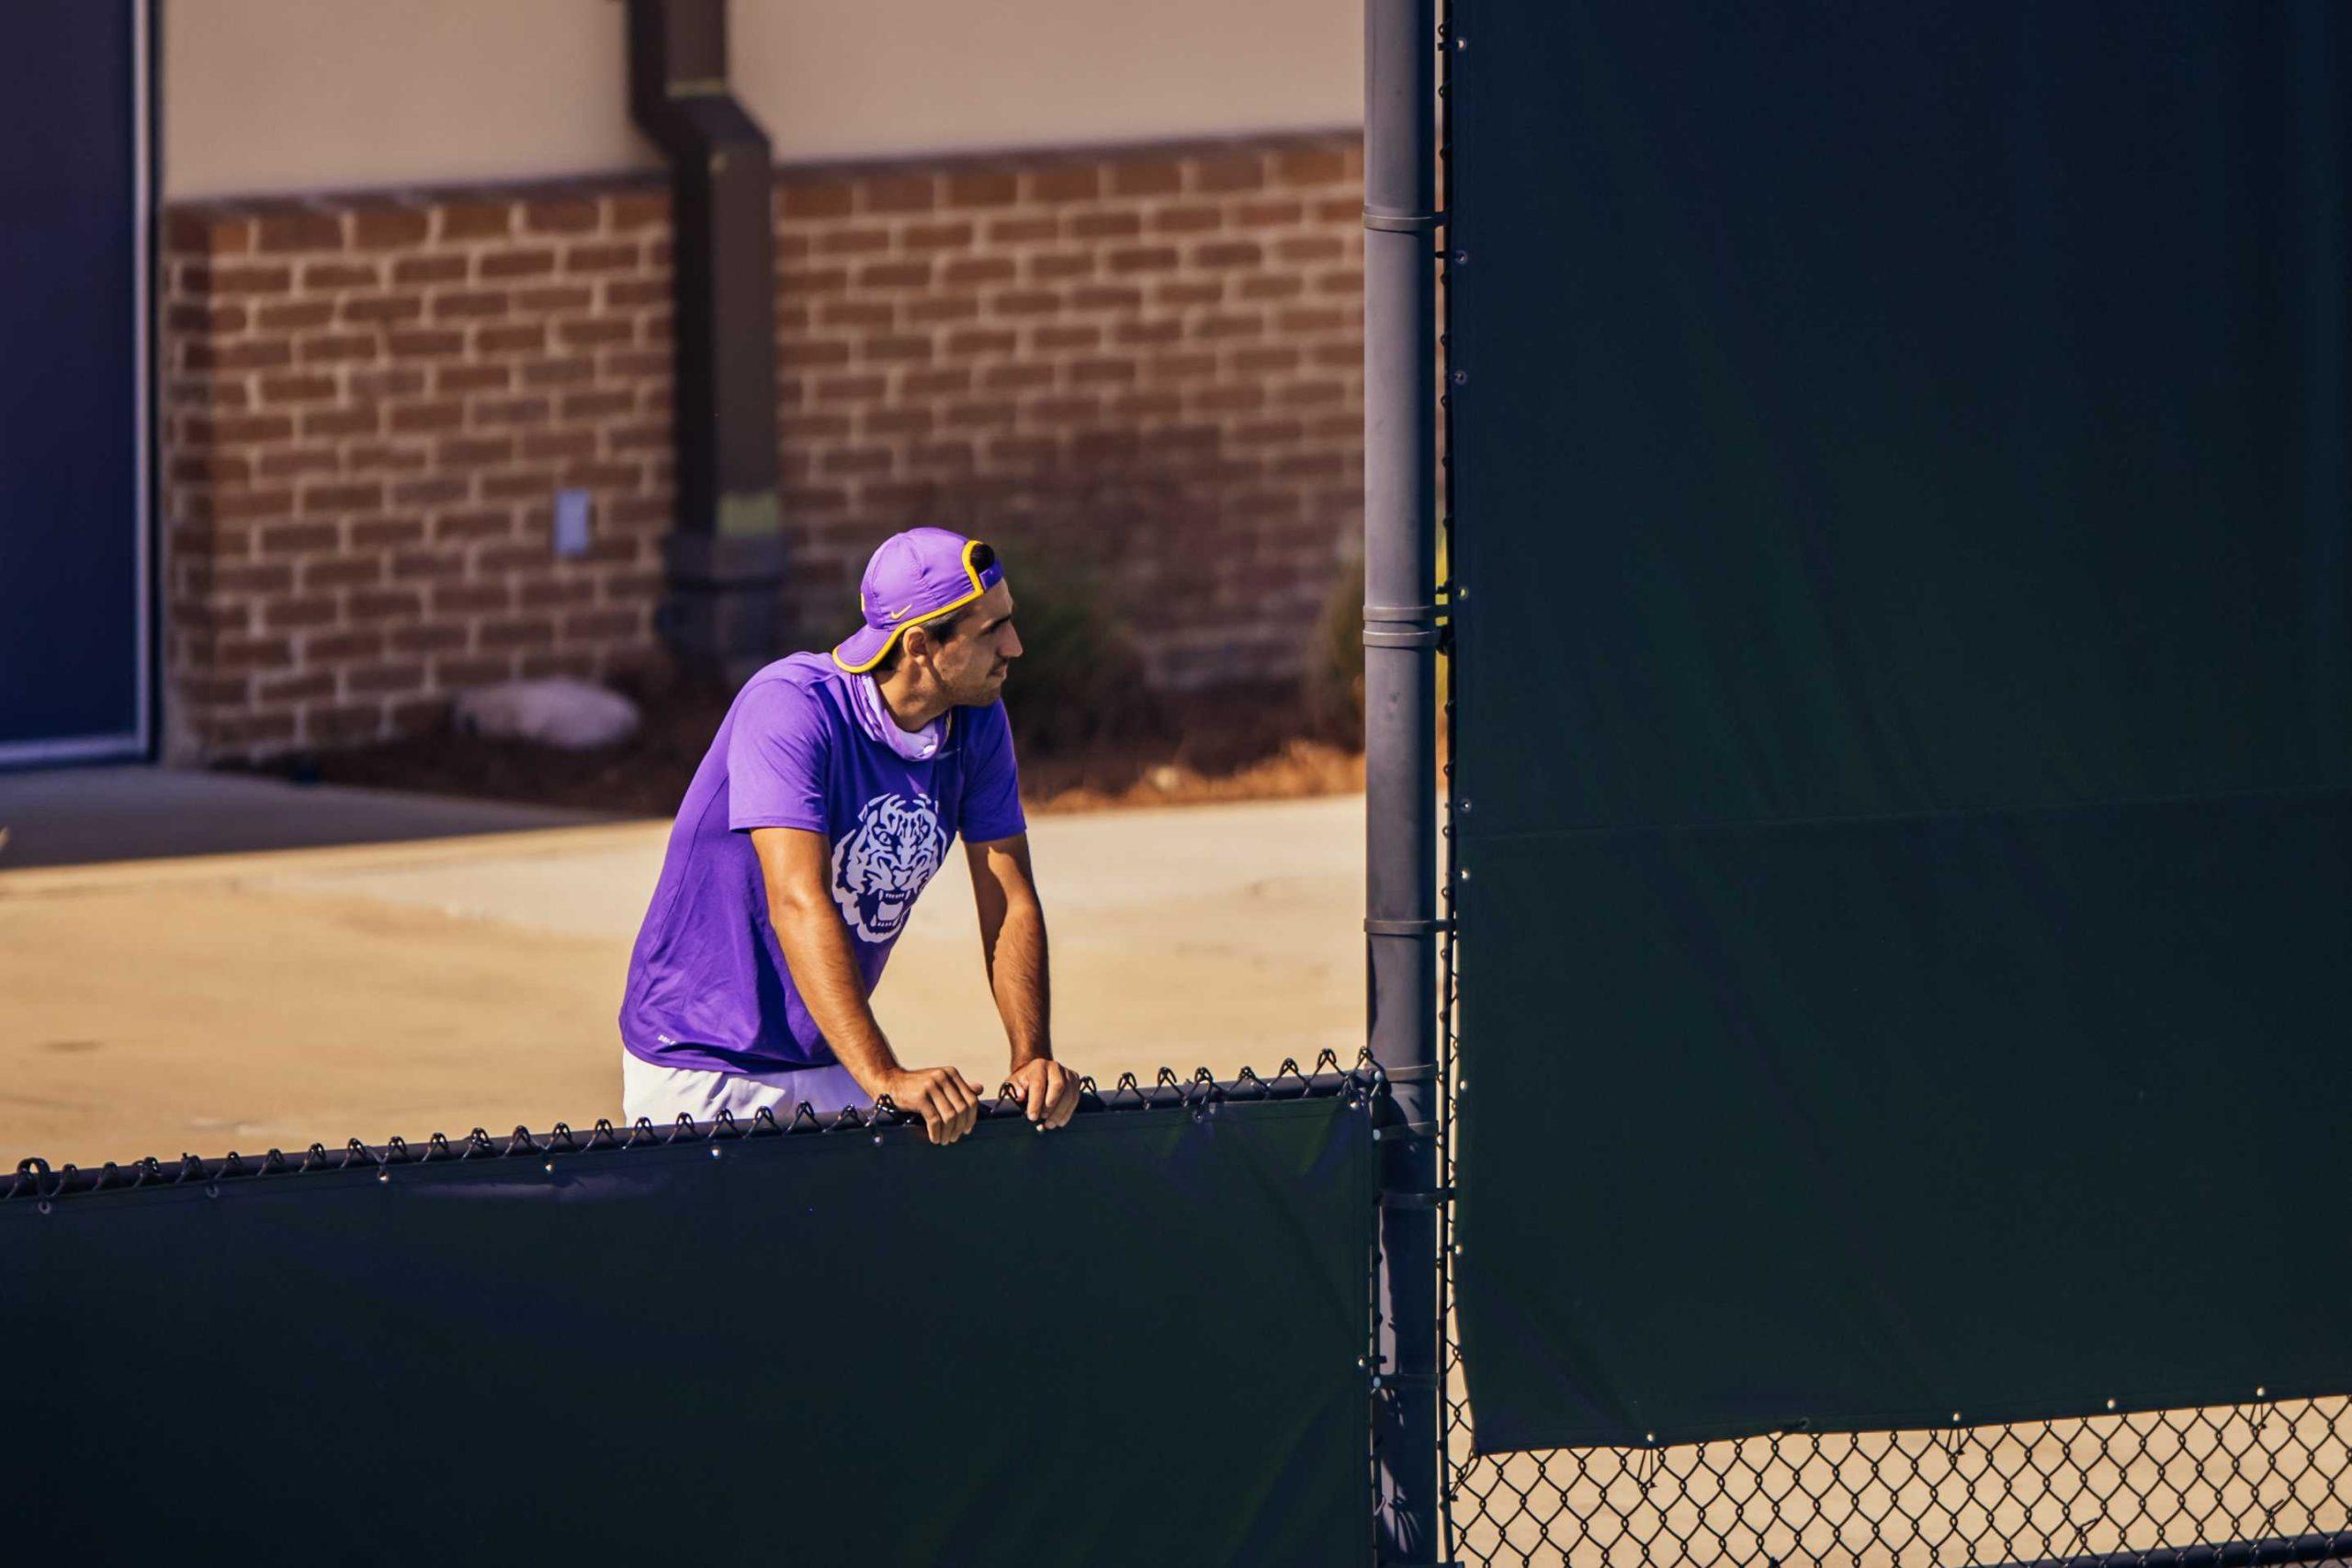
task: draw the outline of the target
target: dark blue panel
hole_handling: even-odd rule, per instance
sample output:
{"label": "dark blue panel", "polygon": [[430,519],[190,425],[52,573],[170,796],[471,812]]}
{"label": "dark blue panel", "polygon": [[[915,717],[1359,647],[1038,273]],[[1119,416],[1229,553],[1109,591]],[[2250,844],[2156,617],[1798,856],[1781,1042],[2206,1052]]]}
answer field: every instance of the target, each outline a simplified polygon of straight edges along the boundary
{"label": "dark blue panel", "polygon": [[311,1552],[339,1562],[397,1564],[447,1551],[476,1562],[535,1561],[570,1531],[601,1559],[600,1535],[662,1543],[650,1555],[704,1563],[1006,1564],[1006,1568],[1361,1564],[1372,1560],[1364,1369],[1374,1190],[1373,1118],[1346,1100],[1227,1100],[1216,1111],[1090,1109],[1046,1138],[1015,1115],[992,1115],[953,1150],[932,1147],[916,1128],[813,1130],[549,1153],[503,1139],[458,1157],[360,1167],[224,1177],[55,1197],[0,1176],[0,1423],[58,1458],[38,1470],[18,1460],[0,1481],[11,1563],[267,1563]]}
{"label": "dark blue panel", "polygon": [[138,63],[134,6],[118,3],[13,6],[0,59],[0,187],[6,215],[0,232],[0,759],[36,745],[133,735],[139,725],[141,503],[140,245]]}
{"label": "dark blue panel", "polygon": [[2347,405],[2352,28],[2341,5],[2167,1],[1456,0],[1450,280],[1460,819],[1460,1325],[1478,1443],[1491,1449],[2042,1417],[2352,1388],[2352,1258],[2332,1243],[2352,1222],[2324,1120],[2352,1100],[2352,403]]}

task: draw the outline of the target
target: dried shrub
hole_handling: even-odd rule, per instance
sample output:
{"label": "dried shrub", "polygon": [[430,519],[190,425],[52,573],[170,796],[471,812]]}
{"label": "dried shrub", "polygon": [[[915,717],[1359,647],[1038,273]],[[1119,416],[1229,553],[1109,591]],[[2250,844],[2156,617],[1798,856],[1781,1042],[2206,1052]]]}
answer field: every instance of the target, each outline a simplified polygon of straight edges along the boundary
{"label": "dried shrub", "polygon": [[[1305,695],[1315,736],[1360,748],[1363,743],[1364,711],[1364,663],[1363,607],[1365,598],[1363,559],[1353,555],[1339,570],[1310,635],[1306,662]],[[1438,699],[1441,708],[1450,695],[1451,659],[1441,658],[1437,666]],[[1441,543],[1436,577],[1442,586],[1448,578],[1447,555]]]}
{"label": "dried shrub", "polygon": [[1130,626],[1110,605],[1090,570],[1045,551],[1030,552],[1017,541],[997,545],[1017,606],[1015,625],[1024,649],[1007,682],[1007,708],[1021,751],[1046,755],[1148,733],[1158,724],[1157,703],[1145,686],[1144,665]]}

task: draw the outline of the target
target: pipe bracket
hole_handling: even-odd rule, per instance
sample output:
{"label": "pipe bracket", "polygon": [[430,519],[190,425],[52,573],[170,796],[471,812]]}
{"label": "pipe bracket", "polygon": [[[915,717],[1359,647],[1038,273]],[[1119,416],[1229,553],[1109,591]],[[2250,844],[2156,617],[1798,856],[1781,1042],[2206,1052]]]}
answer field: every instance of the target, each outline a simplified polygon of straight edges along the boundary
{"label": "pipe bracket", "polygon": [[1370,648],[1442,650],[1450,647],[1451,601],[1407,604],[1365,604],[1362,608],[1366,629],[1363,633],[1363,645]]}
{"label": "pipe bracket", "polygon": [[1442,1386],[1439,1375],[1433,1372],[1399,1372],[1374,1373],[1370,1381],[1374,1390],[1385,1388],[1407,1388],[1433,1389]]}
{"label": "pipe bracket", "polygon": [[1432,233],[1445,222],[1445,213],[1442,210],[1431,212],[1417,212],[1380,209],[1366,206],[1363,209],[1363,222],[1365,229],[1391,232]]}

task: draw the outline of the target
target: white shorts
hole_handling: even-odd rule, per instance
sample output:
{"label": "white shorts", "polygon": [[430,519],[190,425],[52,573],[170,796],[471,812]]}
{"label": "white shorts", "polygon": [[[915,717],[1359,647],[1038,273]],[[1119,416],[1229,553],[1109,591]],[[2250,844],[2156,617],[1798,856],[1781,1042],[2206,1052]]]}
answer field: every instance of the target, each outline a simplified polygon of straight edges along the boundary
{"label": "white shorts", "polygon": [[741,1122],[748,1122],[763,1108],[781,1124],[788,1124],[800,1105],[806,1102],[818,1116],[828,1116],[848,1107],[865,1108],[871,1102],[846,1069],[837,1064],[799,1070],[739,1074],[694,1068],[661,1066],[622,1049],[624,1115],[630,1123],[642,1117],[665,1127],[683,1113],[700,1122],[713,1122],[723,1110]]}

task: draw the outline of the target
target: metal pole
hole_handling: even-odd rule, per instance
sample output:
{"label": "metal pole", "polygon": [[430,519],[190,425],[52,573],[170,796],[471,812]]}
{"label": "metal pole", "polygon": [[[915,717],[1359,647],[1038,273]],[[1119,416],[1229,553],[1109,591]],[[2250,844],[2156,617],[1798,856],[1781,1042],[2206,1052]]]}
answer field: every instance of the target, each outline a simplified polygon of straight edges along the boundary
{"label": "metal pole", "polygon": [[1438,1286],[1436,883],[1436,539],[1435,0],[1365,0],[1365,680],[1369,1048],[1392,1082],[1396,1122],[1382,1130],[1382,1316],[1374,1437],[1380,1480],[1380,1546],[1384,1563],[1433,1563],[1439,1560],[1442,1374]]}

